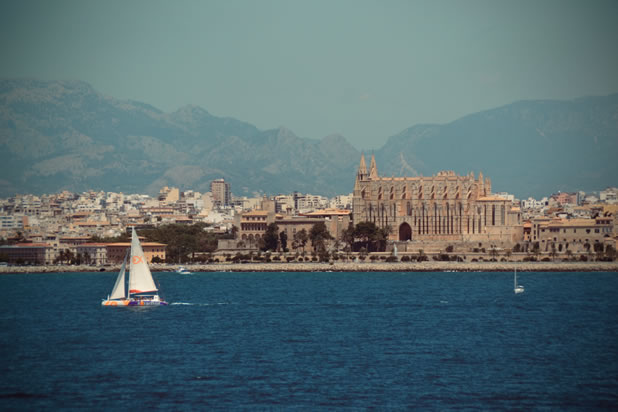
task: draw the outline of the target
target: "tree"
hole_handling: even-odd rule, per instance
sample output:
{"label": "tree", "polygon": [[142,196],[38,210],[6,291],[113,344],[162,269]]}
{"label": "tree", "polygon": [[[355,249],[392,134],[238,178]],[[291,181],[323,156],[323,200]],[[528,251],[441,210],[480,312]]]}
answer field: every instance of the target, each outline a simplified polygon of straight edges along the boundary
{"label": "tree", "polygon": [[388,238],[393,228],[389,225],[384,228],[381,228],[377,230],[376,235],[377,247],[378,251],[385,251]]}
{"label": "tree", "polygon": [[319,222],[314,224],[309,234],[309,239],[311,240],[314,251],[321,251],[326,249],[325,241],[332,239],[332,237],[328,231],[324,222]]}
{"label": "tree", "polygon": [[163,225],[153,229],[142,230],[139,234],[143,236],[150,242],[157,242],[166,244],[166,260],[173,263],[184,262],[189,254],[193,257],[196,252],[213,252],[217,247],[217,241],[224,235],[218,235],[204,230],[208,225],[204,223],[197,223],[193,225],[183,225],[173,224]]}
{"label": "tree", "polygon": [[279,239],[282,251],[284,251],[285,252],[287,248],[287,238],[288,240],[287,233],[284,231],[283,231],[279,233]]}
{"label": "tree", "polygon": [[551,245],[550,255],[552,259],[553,260],[554,260],[557,254],[556,246],[555,243],[552,242]]}
{"label": "tree", "polygon": [[301,230],[294,234],[293,240],[295,249],[302,248],[304,254],[305,249],[304,249],[307,242],[309,238],[306,230],[304,229]]}
{"label": "tree", "polygon": [[349,228],[347,228],[342,231],[341,240],[349,247],[348,250],[352,250],[354,243],[355,239],[354,234],[354,228],[352,223],[347,227]]}
{"label": "tree", "polygon": [[378,229],[374,222],[361,222],[356,225],[354,232],[354,238],[358,239],[365,244],[366,251],[372,251],[371,245],[377,238],[378,233]]}
{"label": "tree", "polygon": [[279,239],[278,232],[278,227],[276,223],[272,223],[267,226],[266,232],[263,237],[264,244],[261,249],[264,251],[270,250],[276,252]]}
{"label": "tree", "polygon": [[70,264],[75,260],[75,256],[74,254],[70,249],[66,249],[65,252],[65,258],[67,263]]}

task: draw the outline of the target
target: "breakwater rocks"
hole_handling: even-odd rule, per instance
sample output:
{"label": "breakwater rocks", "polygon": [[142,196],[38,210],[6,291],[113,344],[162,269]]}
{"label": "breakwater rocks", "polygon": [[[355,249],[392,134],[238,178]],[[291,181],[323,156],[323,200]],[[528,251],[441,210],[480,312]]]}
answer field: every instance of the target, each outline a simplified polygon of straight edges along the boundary
{"label": "breakwater rocks", "polygon": [[[357,263],[351,262],[315,263],[228,263],[185,265],[191,272],[433,272],[443,272],[454,271],[461,272],[494,271],[511,272],[515,270],[524,271],[547,272],[551,271],[564,272],[587,272],[591,271],[618,272],[618,262],[441,262],[432,261],[428,262],[369,262]],[[52,265],[48,266],[8,266],[0,267],[0,273],[46,273],[69,272],[97,272],[103,270],[103,272],[118,272],[119,266],[111,266],[101,267],[87,266]],[[155,264],[150,266],[153,272],[175,272],[177,265]]]}

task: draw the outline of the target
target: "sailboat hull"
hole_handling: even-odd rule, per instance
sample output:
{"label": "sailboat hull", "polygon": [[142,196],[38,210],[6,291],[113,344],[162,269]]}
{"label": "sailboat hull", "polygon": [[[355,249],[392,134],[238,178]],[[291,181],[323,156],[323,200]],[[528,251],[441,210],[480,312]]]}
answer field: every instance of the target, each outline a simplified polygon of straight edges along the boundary
{"label": "sailboat hull", "polygon": [[126,306],[161,306],[168,305],[168,303],[164,301],[160,300],[155,300],[145,299],[141,300],[127,299],[122,300],[103,300],[101,304],[103,306],[119,306],[117,307]]}

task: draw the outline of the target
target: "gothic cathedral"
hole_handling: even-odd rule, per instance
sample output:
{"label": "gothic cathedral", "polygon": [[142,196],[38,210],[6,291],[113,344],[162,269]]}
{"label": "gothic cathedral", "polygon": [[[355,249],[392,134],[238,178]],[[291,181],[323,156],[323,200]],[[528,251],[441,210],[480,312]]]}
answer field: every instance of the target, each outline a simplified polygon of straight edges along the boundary
{"label": "gothic cathedral", "polygon": [[517,238],[517,232],[521,231],[520,212],[510,200],[491,194],[491,183],[489,178],[484,179],[481,172],[476,180],[473,173],[461,177],[450,171],[443,171],[431,177],[379,177],[375,158],[372,154],[369,172],[362,154],[356,178],[353,195],[353,218],[355,223],[366,221],[373,222],[380,228],[391,227],[390,240],[401,241],[491,242],[498,244],[509,244]]}

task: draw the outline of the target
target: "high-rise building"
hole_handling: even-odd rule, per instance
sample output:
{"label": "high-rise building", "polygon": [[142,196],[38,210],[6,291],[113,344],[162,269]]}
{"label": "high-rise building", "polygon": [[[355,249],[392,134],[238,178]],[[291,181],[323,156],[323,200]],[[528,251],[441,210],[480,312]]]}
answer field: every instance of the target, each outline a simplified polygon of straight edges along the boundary
{"label": "high-rise building", "polygon": [[231,202],[231,195],[230,184],[223,179],[216,179],[211,182],[211,191],[214,205],[217,207],[229,206]]}

